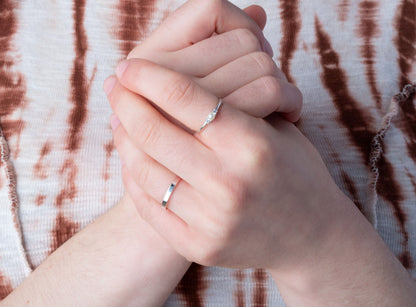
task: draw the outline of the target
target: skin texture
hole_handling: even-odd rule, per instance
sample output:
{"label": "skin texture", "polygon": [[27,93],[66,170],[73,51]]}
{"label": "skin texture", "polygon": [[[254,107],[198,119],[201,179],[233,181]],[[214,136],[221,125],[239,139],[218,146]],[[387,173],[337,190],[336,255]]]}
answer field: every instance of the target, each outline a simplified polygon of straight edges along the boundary
{"label": "skin texture", "polygon": [[[129,196],[125,196],[116,206],[93,223],[71,238],[42,263],[31,275],[0,304],[2,306],[19,306],[23,305],[42,306],[161,306],[188,269],[190,262],[178,253],[139,216]],[[203,24],[213,20],[222,19],[226,16],[234,16],[227,25],[227,32],[238,29],[252,41],[251,48],[242,53],[236,48],[231,48],[239,53],[226,53],[227,60],[233,61],[242,56],[254,53],[264,55],[261,47],[265,42],[260,43],[257,37],[263,40],[260,28],[246,14],[232,6],[221,7],[216,1],[211,7],[201,6],[213,19],[207,20],[199,19],[197,23],[201,28],[215,27],[215,23]],[[182,23],[186,16],[195,14],[195,8],[188,5],[188,9],[180,11],[184,16],[179,19],[174,16],[168,19],[167,23],[182,34],[181,27],[192,28],[186,23]],[[268,76],[274,78],[282,75],[274,65],[263,71],[254,69],[252,78],[246,79],[245,82]],[[134,49],[135,54],[141,53],[156,54],[158,50],[164,50],[165,45],[154,46],[148,42]],[[250,12],[257,15],[256,20],[261,25],[265,24],[264,11],[258,7],[251,7]],[[223,92],[238,93],[238,85],[229,83],[231,87],[223,86]],[[240,40],[229,37],[224,39],[224,46],[228,38],[228,47],[237,44]],[[175,36],[179,40],[187,41],[187,36],[195,36],[191,31],[181,36]],[[219,69],[223,66],[215,57],[210,58]],[[150,36],[155,43],[172,41],[164,40]],[[186,54],[190,56],[201,49],[193,49]],[[185,70],[186,66],[184,61],[177,71]],[[211,48],[210,43],[205,42],[203,48]],[[267,109],[273,108],[274,104],[268,107],[267,103],[262,105]],[[202,73],[197,71],[198,75],[189,77],[197,79]],[[224,53],[216,53],[224,60]],[[211,65],[207,60],[207,68]],[[255,85],[251,90],[257,90]],[[209,81],[205,86],[209,87]]]}
{"label": "skin texture", "polygon": [[[219,97],[226,103],[255,116],[264,117],[275,111],[282,112],[284,117],[293,122],[299,119],[302,102],[302,95],[296,87],[289,83],[284,75],[270,57],[273,53],[269,43],[265,39],[261,31],[267,19],[264,10],[258,6],[251,6],[244,10],[252,15],[255,19],[250,18],[238,8],[226,1],[205,1],[197,0],[187,2],[171,16],[145,41],[130,52],[128,59],[141,58],[146,59],[165,67],[189,76],[199,85]],[[205,13],[211,10],[212,16]],[[173,32],[176,39],[171,39]],[[114,86],[114,80],[110,87]]]}
{"label": "skin texture", "polygon": [[[415,287],[408,274],[348,198],[341,192],[333,181],[319,155],[307,139],[290,123],[276,114],[264,120],[255,115],[243,112],[226,103],[221,109],[217,119],[202,132],[198,131],[206,116],[217,104],[218,98],[192,78],[147,60],[131,59],[117,67],[117,78],[108,78],[105,87],[111,105],[117,117],[113,117],[116,145],[125,166],[122,171],[125,187],[137,205],[140,215],[180,253],[188,259],[202,264],[232,267],[261,267],[269,269],[289,305],[300,306],[345,305],[410,306],[415,299]],[[165,190],[157,190],[156,185],[166,187],[178,178],[182,178],[169,201],[168,211],[159,206]],[[130,147],[123,147],[124,142],[131,142]]]}
{"label": "skin texture", "polygon": [[66,242],[50,256],[16,289],[0,303],[1,306],[161,306],[188,268],[190,263],[173,251],[159,235],[150,228],[146,222],[139,217],[133,203],[128,197],[124,197],[116,206]]}
{"label": "skin texture", "polygon": [[[119,151],[126,164],[135,168],[128,171],[138,177],[134,182],[143,185],[160,185],[161,180],[152,173],[154,169],[161,173],[166,173],[165,177],[177,175],[182,179],[170,202],[169,211],[164,211],[158,204],[161,198],[154,197],[154,206],[140,206],[139,210],[142,216],[165,236],[178,251],[186,257],[202,264],[241,267],[266,267],[273,268],[311,249],[317,243],[309,237],[319,237],[320,225],[330,223],[336,213],[331,204],[333,200],[341,198],[341,193],[333,182],[317,152],[304,136],[290,123],[276,116],[268,121],[248,115],[226,104],[221,108],[218,118],[201,133],[197,132],[206,115],[216,106],[217,98],[185,76],[145,60],[130,60],[128,67],[119,67],[117,74],[121,83],[132,91],[117,85],[109,94],[109,101],[134,145],[154,160],[145,167],[145,175],[141,174],[142,164],[130,163],[130,159],[134,159],[134,152]],[[148,101],[152,101],[157,107],[180,123],[187,131],[163,117]],[[131,194],[133,189],[129,179],[125,178],[126,188]],[[323,197],[318,197],[316,192],[325,189],[329,192]],[[166,229],[175,229],[174,233],[164,234]],[[142,96],[135,95],[130,91],[139,92]],[[117,138],[127,136],[117,134]],[[184,87],[176,86],[182,82]]]}
{"label": "skin texture", "polygon": [[[275,114],[265,120],[243,112],[225,104],[216,119],[202,132],[197,131],[205,116],[216,105],[217,97],[204,89],[188,77],[151,62],[137,59],[121,63],[117,70],[118,83],[109,78],[107,91],[110,103],[121,123],[114,124],[116,145],[124,143],[120,138],[129,139],[134,145],[127,151],[117,147],[124,164],[123,177],[126,189],[136,203],[140,215],[181,254],[190,260],[206,265],[244,268],[261,267],[269,269],[288,305],[299,306],[345,305],[394,306],[411,306],[415,299],[415,285],[407,272],[386,246],[371,226],[354,205],[336,186],[316,150],[294,125]],[[160,185],[161,179],[175,176],[182,178],[168,203],[168,211],[159,206],[163,195],[148,191],[147,186]],[[150,159],[143,176],[137,163],[130,163],[144,152]]]}
{"label": "skin texture", "polygon": [[[182,181],[173,195],[167,211],[159,211],[161,204],[135,186],[130,187],[131,195],[136,197],[134,203],[127,197],[111,211],[68,241],[50,257],[16,290],[1,304],[19,306],[27,303],[42,306],[103,306],[107,305],[114,306],[160,306],[190,264],[173,249],[137,215],[134,206],[152,223],[181,209],[179,198]],[[410,306],[414,301],[414,288],[406,272],[388,250],[366,221],[353,209],[350,201],[334,190],[333,198],[327,199],[328,205],[337,203],[337,217],[320,229],[316,229],[315,236],[311,236],[319,248],[309,250],[308,257],[299,257],[289,263],[277,265],[270,269],[289,306],[338,305],[347,304],[357,306]],[[231,107],[228,103],[217,118],[200,136],[209,138],[209,134],[219,136],[225,131],[213,131],[222,118],[225,123],[233,122],[235,107],[230,112],[225,110]],[[273,126],[294,135],[298,134],[288,122],[277,119]],[[237,212],[237,219],[226,225],[225,232],[244,220],[244,212]],[[272,129],[270,123],[256,124],[253,134]],[[182,130],[194,137],[193,129],[198,127],[190,122],[182,124],[177,121],[178,127],[187,126],[187,130]],[[262,121],[256,115],[241,111],[240,115],[250,121]],[[127,163],[124,172],[126,186],[135,182],[130,178]],[[152,222],[151,215],[142,210],[147,207],[158,210]],[[244,163],[249,163],[253,157],[250,149],[244,148],[246,154]],[[205,260],[220,261],[219,253],[213,253]],[[224,233],[218,232],[214,223],[211,234],[221,237]],[[229,13],[219,7],[220,1],[212,1],[219,12]],[[225,138],[215,138],[219,144],[227,142]],[[137,155],[139,151],[136,146],[130,154]],[[222,213],[235,213],[238,207]],[[83,283],[79,283],[79,275],[83,275]],[[223,119],[227,112],[233,117]],[[314,150],[309,148],[312,160]],[[176,212],[179,217],[185,218],[180,212]],[[226,240],[236,239],[231,235]],[[274,260],[270,258],[270,263],[277,264]],[[119,132],[124,123],[118,125]],[[236,121],[235,125],[245,125]],[[191,79],[198,76],[186,76]],[[201,143],[207,140],[197,139]],[[240,263],[248,259],[239,259]]]}

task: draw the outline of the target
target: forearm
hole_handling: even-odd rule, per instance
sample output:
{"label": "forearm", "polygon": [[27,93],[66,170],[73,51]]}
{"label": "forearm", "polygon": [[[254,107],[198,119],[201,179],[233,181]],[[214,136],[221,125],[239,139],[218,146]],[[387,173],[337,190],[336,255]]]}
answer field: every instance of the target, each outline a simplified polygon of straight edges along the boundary
{"label": "forearm", "polygon": [[347,199],[342,207],[343,212],[339,221],[335,221],[333,229],[325,244],[319,246],[293,268],[288,270],[275,270],[271,272],[288,306],[414,306],[416,299],[416,285],[408,273],[378,235],[374,229],[360,213],[353,206]]}
{"label": "forearm", "polygon": [[128,197],[124,197],[119,204],[69,240],[57,250],[2,302],[2,306],[20,306],[24,305],[43,306],[161,306],[191,264],[171,249],[163,239],[139,217],[134,206]]}

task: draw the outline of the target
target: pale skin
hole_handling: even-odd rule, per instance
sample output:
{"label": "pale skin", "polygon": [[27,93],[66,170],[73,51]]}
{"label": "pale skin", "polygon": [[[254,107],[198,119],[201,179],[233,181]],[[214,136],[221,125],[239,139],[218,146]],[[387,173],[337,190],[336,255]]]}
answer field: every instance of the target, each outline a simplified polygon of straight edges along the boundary
{"label": "pale skin", "polygon": [[191,264],[180,256],[154,231],[140,218],[134,205],[128,197],[124,197],[116,206],[70,239],[45,260],[25,281],[0,303],[0,306],[111,306],[161,306]]}
{"label": "pale skin", "polygon": [[[180,280],[191,263],[178,253],[140,217],[130,197],[126,195],[115,207],[66,242],[41,264],[25,281],[0,303],[1,306],[161,306]],[[301,97],[297,89],[286,82],[284,77],[272,61],[268,60],[263,50],[269,51],[260,29],[265,23],[264,11],[256,7],[250,7],[246,11],[253,19],[230,5],[213,1],[211,6],[200,6],[195,10],[195,1],[183,7],[164,23],[164,27],[176,28],[182,35],[175,35],[178,46],[167,46],[173,41],[164,39],[157,32],[132,52],[130,56],[147,56],[151,61],[159,62],[155,55],[162,55],[159,60],[161,65],[166,58],[178,60],[169,63],[169,68],[186,73],[206,88],[217,87],[216,95],[223,95],[228,103],[245,110],[255,116],[262,116],[276,108],[275,101],[282,101],[287,107],[287,116],[295,118],[299,116]],[[206,64],[202,68],[217,65],[216,75],[203,79],[197,78],[204,73],[198,70],[194,71],[187,64],[192,57],[198,60],[197,54],[204,50],[209,54],[211,50],[218,47],[218,40],[223,40],[223,48],[210,59],[205,58]],[[218,37],[211,41],[205,41],[199,47],[198,42],[203,39],[199,33],[201,28],[211,31],[218,26],[215,21],[220,22],[226,18],[227,22],[221,30],[226,35]],[[224,82],[237,66],[238,61],[254,67],[239,79],[234,76],[232,82]],[[263,92],[257,109],[243,103],[244,97],[253,92]],[[265,91],[264,86],[271,83],[277,85],[281,84],[288,97],[282,97],[277,91]],[[195,44],[189,50],[183,47],[183,43],[194,39]],[[264,67],[258,66],[257,61],[264,61]],[[195,29],[195,32],[187,32],[183,29]],[[179,61],[185,55],[189,61]],[[221,64],[230,62],[235,64],[230,66]],[[185,16],[193,16],[194,20]],[[178,19],[179,14],[185,15]]]}
{"label": "pale skin", "polygon": [[[193,108],[197,96],[201,104],[210,104],[209,110],[214,107],[217,99],[194,83],[186,87],[189,94],[162,92],[169,84],[184,80],[183,76],[144,60],[130,60],[124,71],[118,70],[118,81],[141,96],[128,94],[128,90],[116,85],[108,97],[123,126],[115,126],[115,137],[121,157],[125,162],[123,177],[126,188],[134,201],[141,216],[181,254],[190,260],[206,265],[244,268],[261,267],[269,270],[286,302],[290,306],[412,306],[416,298],[415,284],[407,272],[351,201],[335,185],[315,149],[293,125],[277,116],[265,121],[224,105],[218,118],[202,133],[191,133],[187,130],[199,131],[197,123],[190,114],[198,114],[198,108]],[[146,181],[141,180],[139,162],[146,157],[143,152],[154,159],[149,165],[148,174],[162,174],[159,178],[174,178],[176,174],[182,178],[169,201],[169,210],[165,210],[159,205],[164,193],[153,196],[156,179],[150,175]],[[174,125],[164,118],[142,97],[149,99],[170,116],[182,122],[186,130]],[[152,129],[142,126],[146,118],[158,124]],[[140,74],[159,80],[158,84],[148,84]],[[132,142],[136,148],[124,152],[123,142]],[[165,97],[181,97],[182,101],[169,104]],[[176,113],[178,104],[187,110]]]}
{"label": "pale skin", "polygon": [[[318,153],[308,140],[289,122],[276,115],[264,120],[254,112],[250,113],[243,107],[238,109],[230,103],[224,104],[216,120],[203,131],[198,132],[207,115],[217,105],[218,95],[195,79],[146,60],[132,59],[121,63],[116,70],[117,77],[106,80],[106,91],[115,114],[113,124],[116,146],[124,163],[123,178],[126,189],[134,201],[141,216],[179,253],[188,259],[206,265],[244,268],[259,267],[269,269],[288,306],[413,306],[416,299],[416,289],[414,281],[351,201],[336,186]],[[165,210],[159,205],[166,189],[176,178],[181,178],[169,202],[169,209]],[[294,100],[280,99],[273,110],[292,113],[288,105]]]}
{"label": "pale skin", "polygon": [[[124,163],[123,178],[129,194],[116,207],[68,241],[50,257],[18,288],[2,303],[6,306],[22,305],[29,300],[30,304],[42,306],[106,306],[161,306],[190,264],[186,259],[206,264],[240,267],[263,267],[269,269],[289,306],[413,306],[415,287],[406,271],[355,207],[336,187],[316,151],[292,124],[279,118],[269,118],[270,125],[260,118],[274,110],[286,112],[285,117],[294,121],[299,112],[299,99],[279,96],[269,100],[265,97],[259,101],[277,101],[279,104],[260,104],[259,110],[249,109],[250,103],[238,105],[239,99],[228,99],[218,118],[201,133],[195,133],[217,100],[217,96],[231,97],[232,92],[238,97],[238,90],[230,88],[230,95],[225,89],[221,95],[202,82],[200,72],[183,71],[183,66],[169,67],[150,56],[146,58],[161,65],[133,58],[124,72],[118,71],[118,81],[108,97],[122,123],[117,127],[117,120],[113,117],[116,144]],[[183,151],[177,150],[173,159],[169,161],[166,152],[172,152],[172,148],[159,148],[150,138],[145,142],[132,132],[132,121],[144,115],[159,116],[159,128],[168,127],[171,143],[186,140],[195,145],[181,144]],[[176,107],[171,109],[162,96],[147,97],[161,91],[156,86],[168,86],[172,82],[179,85],[171,89],[181,88],[182,82],[197,89],[199,99],[190,103],[185,96],[171,93]],[[160,200],[168,184],[177,174],[183,178],[169,202],[169,210],[160,210]],[[147,85],[145,92],[129,79],[130,73],[136,77],[145,72],[152,74],[167,83]],[[240,28],[246,28],[260,41],[259,29],[243,15],[238,15],[232,26],[224,29],[224,33]],[[229,21],[230,9],[220,1],[209,1],[213,5],[203,10],[220,22],[226,15]],[[146,52],[139,49],[144,47],[162,52],[177,51],[185,48],[172,46],[162,47],[153,42],[172,42],[162,37],[148,41],[133,52]],[[151,158],[156,162],[149,164],[149,180],[140,180],[129,173],[137,174],[134,162]],[[321,199],[319,182],[309,191],[306,187],[307,177],[312,175],[325,181],[326,199]],[[284,84],[279,71],[273,68],[272,72],[253,76],[253,81],[274,75],[276,84]],[[182,42],[197,42],[210,36],[217,27],[208,27],[212,32],[194,41],[195,34],[183,32]],[[169,121],[163,117],[141,97],[149,99],[168,115]],[[277,169],[285,174],[286,182],[271,174],[267,169]],[[176,20],[190,20],[195,14],[195,8],[187,19],[183,9]],[[204,174],[211,176],[210,186],[199,183]],[[296,216],[291,216],[291,207],[300,206],[301,201],[303,206]],[[252,254],[255,244],[262,244],[263,253]],[[192,196],[201,206],[197,212],[191,205]],[[306,158],[307,167],[300,172],[296,170]],[[173,229],[185,237],[183,242],[173,235]],[[285,91],[296,97],[296,90],[288,86]],[[152,180],[166,180],[166,186],[161,187]],[[297,189],[305,193],[302,199],[295,198]],[[241,91],[241,102],[248,96],[246,89]],[[313,223],[312,216],[322,221],[318,226]],[[239,170],[238,163],[248,169],[245,173]],[[200,155],[190,160],[186,156],[192,153]],[[175,97],[184,97],[182,102],[176,104]],[[252,182],[250,176],[258,178],[259,182]],[[217,194],[207,193],[213,187]],[[209,26],[216,25],[200,18]],[[184,167],[192,160],[191,169]],[[184,29],[193,29],[184,22]],[[184,164],[175,166],[180,158]],[[286,239],[276,241],[272,236]],[[260,51],[248,50],[247,54]],[[127,139],[127,133],[135,135]],[[242,58],[240,53],[234,60]],[[170,142],[159,142],[166,146]],[[185,76],[176,72],[191,74]],[[141,219],[137,212],[149,223]],[[283,222],[282,227],[274,227]]]}

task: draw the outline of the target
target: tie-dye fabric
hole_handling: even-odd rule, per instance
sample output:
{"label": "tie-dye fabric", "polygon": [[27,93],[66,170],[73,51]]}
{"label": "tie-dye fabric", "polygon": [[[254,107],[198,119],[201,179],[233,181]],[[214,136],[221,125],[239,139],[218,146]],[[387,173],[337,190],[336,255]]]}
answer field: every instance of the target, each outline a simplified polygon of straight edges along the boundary
{"label": "tie-dye fabric", "polygon": [[[6,296],[61,244],[115,204],[123,194],[119,159],[113,146],[109,118],[111,110],[102,89],[103,80],[113,72],[117,63],[182,2],[173,0],[83,0],[63,1],[1,0],[0,5],[0,154],[0,299]],[[253,2],[263,5],[269,15],[265,33],[273,47],[276,61],[290,80],[300,88],[304,95],[304,109],[298,126],[318,149],[335,181],[374,225],[387,244],[416,279],[416,116],[414,86],[407,86],[401,95],[395,96],[416,78],[416,0],[381,1],[347,0],[322,1],[316,0],[262,0]],[[167,302],[165,306],[285,306],[269,275],[263,269],[235,270],[193,265]],[[249,0],[234,0],[240,8],[252,4]]]}

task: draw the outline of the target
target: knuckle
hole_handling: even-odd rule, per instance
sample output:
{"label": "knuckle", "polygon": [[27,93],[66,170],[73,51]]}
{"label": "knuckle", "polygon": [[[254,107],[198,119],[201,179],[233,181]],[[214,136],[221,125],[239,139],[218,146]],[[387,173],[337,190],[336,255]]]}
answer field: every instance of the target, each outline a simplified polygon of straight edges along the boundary
{"label": "knuckle", "polygon": [[136,140],[145,147],[150,146],[157,143],[161,137],[160,130],[160,119],[152,117],[150,118],[145,118],[135,122],[133,127],[133,131],[132,135],[135,141]]}
{"label": "knuckle", "polygon": [[261,46],[260,43],[254,33],[253,33],[248,29],[245,28],[235,29],[234,33],[236,37],[238,42],[242,48],[247,49],[251,51],[256,51],[261,50]]}
{"label": "knuckle", "polygon": [[221,264],[221,248],[219,248],[219,244],[210,242],[204,244],[204,248],[201,251],[200,255],[198,256],[199,260],[198,262],[206,266],[215,266]]}
{"label": "knuckle", "polygon": [[265,75],[272,75],[276,73],[277,67],[275,63],[271,57],[267,54],[264,52],[257,52],[250,54],[251,57],[254,62],[259,68],[261,72]]}
{"label": "knuckle", "polygon": [[229,216],[228,214],[224,214],[224,212],[221,208],[217,208],[215,214],[215,215],[206,218],[204,222],[204,230],[208,237],[212,239],[214,242],[218,242],[224,238],[227,231],[228,225]]}
{"label": "knuckle", "polygon": [[245,189],[246,185],[241,177],[234,175],[227,175],[216,179],[215,189],[216,193],[223,204],[224,213],[228,215],[231,214],[235,214],[241,210],[244,206],[246,195],[247,190]]}
{"label": "knuckle", "polygon": [[249,172],[253,173],[254,172],[262,171],[269,164],[270,158],[272,155],[272,147],[271,143],[267,140],[263,138],[255,138],[252,142],[246,154],[246,166]]}
{"label": "knuckle", "polygon": [[229,209],[230,209],[234,212],[241,210],[243,206],[245,200],[245,196],[246,192],[241,181],[237,183],[235,180],[234,184],[230,185],[229,184],[228,193]]}
{"label": "knuckle", "polygon": [[233,214],[237,214],[244,209],[246,202],[247,198],[247,194],[248,188],[246,184],[242,178],[241,178],[234,180],[234,184],[229,184],[228,191],[229,209],[232,210]]}
{"label": "knuckle", "polygon": [[196,89],[194,84],[191,79],[183,76],[178,76],[167,85],[165,89],[166,96],[165,100],[168,106],[173,104],[178,105],[182,107],[187,105],[191,103],[195,97],[196,93]]}
{"label": "knuckle", "polygon": [[264,94],[265,92],[266,97],[270,97],[274,101],[278,101],[282,93],[281,85],[275,76],[266,76],[261,78],[263,89]]}
{"label": "knuckle", "polygon": [[159,217],[155,216],[154,211],[152,207],[153,206],[152,199],[147,195],[143,195],[143,198],[137,201],[136,207],[138,208],[139,214],[143,220],[144,220],[151,224],[153,223],[153,220],[158,218]]}
{"label": "knuckle", "polygon": [[136,181],[138,185],[142,187],[146,185],[149,179],[150,177],[151,179],[150,172],[151,167],[149,163],[142,163],[138,166],[138,170],[136,172]]}
{"label": "knuckle", "polygon": [[219,16],[223,8],[224,2],[224,0],[212,0],[208,1],[204,0],[195,0],[193,1],[199,3],[204,6],[205,10],[203,10],[210,13],[208,14],[214,14],[214,16]]}

